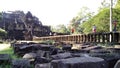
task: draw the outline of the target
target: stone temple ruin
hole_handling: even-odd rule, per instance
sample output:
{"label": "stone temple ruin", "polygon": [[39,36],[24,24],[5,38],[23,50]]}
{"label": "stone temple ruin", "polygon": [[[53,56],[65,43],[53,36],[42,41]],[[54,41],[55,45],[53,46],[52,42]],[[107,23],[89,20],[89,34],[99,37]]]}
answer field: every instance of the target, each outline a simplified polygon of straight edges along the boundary
{"label": "stone temple ruin", "polygon": [[22,11],[11,11],[7,12],[2,12],[2,20],[0,22],[1,23],[0,28],[5,29],[8,33],[7,38],[13,40],[13,39],[20,40],[32,40],[32,37],[35,36],[39,37],[43,36],[47,36],[49,35],[51,31],[49,26],[45,26],[41,24],[43,23],[40,21],[39,20],[36,16],[33,16],[31,12],[28,11],[26,14]]}
{"label": "stone temple ruin", "polygon": [[[53,43],[55,44],[42,43],[44,42],[39,43],[33,42],[27,42],[19,41],[11,43],[11,47],[13,48],[14,54],[18,55],[21,58],[17,59],[11,58],[9,54],[0,54],[0,63],[3,63],[10,64],[11,68],[120,68],[120,49],[112,48],[107,48],[99,46],[97,46],[94,44],[88,43],[82,44],[78,44],[75,46],[81,46],[81,48],[79,49],[74,49],[72,48],[76,45],[73,46],[73,44],[69,44],[58,42]],[[31,64],[34,67],[30,67]]]}

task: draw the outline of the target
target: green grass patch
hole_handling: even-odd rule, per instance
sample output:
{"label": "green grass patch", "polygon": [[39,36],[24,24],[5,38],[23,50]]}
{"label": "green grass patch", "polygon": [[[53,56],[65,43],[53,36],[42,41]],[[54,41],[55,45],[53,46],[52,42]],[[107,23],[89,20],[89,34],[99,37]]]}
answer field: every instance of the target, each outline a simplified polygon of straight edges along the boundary
{"label": "green grass patch", "polygon": [[14,54],[13,48],[7,48],[5,49],[1,51],[0,50],[0,54],[9,54],[12,59],[16,59],[20,58],[20,57]]}
{"label": "green grass patch", "polygon": [[[0,54],[9,54],[12,60],[13,59],[18,59],[23,58],[19,56],[15,54],[14,53],[13,48],[9,46],[11,45],[9,44],[0,44],[0,48],[1,46],[0,50]],[[0,63],[0,68],[12,68],[11,65],[11,63],[5,62],[1,64]],[[32,64],[30,68],[34,68],[34,64],[33,66]]]}
{"label": "green grass patch", "polygon": [[[20,57],[14,54],[13,48],[9,48],[11,47],[9,45],[11,44],[0,44],[0,47],[4,49],[2,49],[0,50],[0,54],[9,54],[11,59],[19,59]],[[7,62],[3,62],[5,63],[0,64],[0,68],[11,68],[11,64]]]}

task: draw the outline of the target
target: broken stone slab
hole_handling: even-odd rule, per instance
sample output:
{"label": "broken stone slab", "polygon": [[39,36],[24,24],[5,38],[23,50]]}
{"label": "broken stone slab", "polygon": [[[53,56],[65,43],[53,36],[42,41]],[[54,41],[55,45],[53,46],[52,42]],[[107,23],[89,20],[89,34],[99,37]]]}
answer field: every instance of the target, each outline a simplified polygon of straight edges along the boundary
{"label": "broken stone slab", "polygon": [[73,44],[71,49],[76,49],[79,50],[83,48],[80,48],[84,45],[82,44]]}
{"label": "broken stone slab", "polygon": [[117,61],[118,60],[120,59],[120,55],[118,54],[106,53],[93,53],[88,55],[90,55],[90,56],[103,58],[107,63],[108,64],[108,68],[113,68],[115,64]]}
{"label": "broken stone slab", "polygon": [[51,52],[50,51],[50,55],[55,55],[59,53],[60,49],[58,48],[53,48]]}
{"label": "broken stone slab", "polygon": [[38,50],[36,54],[36,56],[40,57],[44,57],[45,53],[45,52],[46,51]]}
{"label": "broken stone slab", "polygon": [[115,59],[120,59],[120,55],[116,53],[89,53],[90,56],[94,57],[98,57],[102,58],[107,61]]}
{"label": "broken stone slab", "polygon": [[62,48],[62,50],[69,51],[71,50],[72,46],[70,45],[63,45]]}
{"label": "broken stone slab", "polygon": [[48,63],[52,60],[44,57],[36,57],[34,61],[34,64],[37,64]]}
{"label": "broken stone slab", "polygon": [[61,53],[54,55],[51,56],[53,60],[62,59],[71,58],[72,56],[72,54],[68,52],[64,53]]}
{"label": "broken stone slab", "polygon": [[36,57],[36,53],[26,53],[23,57],[24,59],[28,59],[35,58]]}
{"label": "broken stone slab", "polygon": [[20,51],[21,48],[22,50],[22,47],[27,47],[29,45],[19,44],[14,44],[14,45],[13,49],[15,54],[18,54],[16,53]]}
{"label": "broken stone slab", "polygon": [[49,63],[45,63],[43,64],[37,64],[36,63],[35,68],[51,68],[51,64]]}
{"label": "broken stone slab", "polygon": [[120,53],[120,48],[107,48],[107,50],[108,50],[112,53]]}
{"label": "broken stone slab", "polygon": [[85,50],[91,50],[98,49],[102,49],[102,47],[100,46],[92,46],[82,49]]}
{"label": "broken stone slab", "polygon": [[118,60],[114,66],[114,68],[120,68],[120,60]]}
{"label": "broken stone slab", "polygon": [[95,50],[90,50],[90,53],[110,53],[110,51],[105,49],[93,49]]}
{"label": "broken stone slab", "polygon": [[1,63],[5,62],[10,63],[11,58],[9,54],[0,54],[0,63]]}
{"label": "broken stone slab", "polygon": [[92,46],[89,44],[84,43],[82,44],[74,44],[72,45],[72,49],[78,49],[78,50],[86,48]]}
{"label": "broken stone slab", "polygon": [[87,50],[79,49],[81,50],[73,49],[69,52],[74,53],[89,53],[89,50]]}
{"label": "broken stone slab", "polygon": [[88,53],[72,53],[72,56],[75,57],[90,57]]}
{"label": "broken stone slab", "polygon": [[107,65],[105,61],[103,60],[105,59],[94,57],[75,57],[73,58],[63,59],[57,60],[53,60],[51,63],[51,64],[53,68],[107,68]]}
{"label": "broken stone slab", "polygon": [[47,51],[51,51],[52,50],[54,46],[52,45],[40,45],[40,50]]}
{"label": "broken stone slab", "polygon": [[14,59],[16,60],[12,60],[12,68],[30,68],[30,62],[28,60],[24,59]]}
{"label": "broken stone slab", "polygon": [[36,54],[38,56],[36,57],[41,57],[50,58],[51,56],[51,52],[50,51],[46,51],[38,50]]}
{"label": "broken stone slab", "polygon": [[22,46],[18,48],[17,49],[16,54],[20,55],[21,56],[22,56],[27,53],[34,52],[38,51],[39,50],[39,46],[35,45],[31,45],[27,46]]}
{"label": "broken stone slab", "polygon": [[30,62],[34,62],[36,55],[36,53],[26,53],[23,57],[23,59],[26,59],[30,61]]}

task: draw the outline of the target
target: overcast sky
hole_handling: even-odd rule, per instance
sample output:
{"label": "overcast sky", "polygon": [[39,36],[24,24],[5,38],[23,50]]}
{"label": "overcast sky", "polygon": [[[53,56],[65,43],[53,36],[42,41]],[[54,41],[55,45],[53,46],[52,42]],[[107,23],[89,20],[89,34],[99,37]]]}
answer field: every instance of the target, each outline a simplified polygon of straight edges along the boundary
{"label": "overcast sky", "polygon": [[81,10],[79,9],[85,6],[89,8],[90,8],[90,10],[95,12],[99,9],[97,8],[100,7],[101,3],[102,0],[0,0],[0,11],[8,11],[21,10],[25,12],[27,11],[31,11],[33,15],[37,16],[42,23],[42,24],[46,25],[50,25],[54,26],[60,24],[65,24],[65,25],[69,24],[70,20],[75,16],[77,15],[77,13]]}

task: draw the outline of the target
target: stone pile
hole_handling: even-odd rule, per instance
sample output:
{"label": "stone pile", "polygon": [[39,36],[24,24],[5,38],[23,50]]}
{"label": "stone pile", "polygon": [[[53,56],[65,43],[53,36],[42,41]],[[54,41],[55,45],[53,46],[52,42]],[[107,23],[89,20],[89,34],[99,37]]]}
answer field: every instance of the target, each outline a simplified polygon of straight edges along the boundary
{"label": "stone pile", "polygon": [[[65,44],[61,47],[58,48],[58,46],[44,44],[42,43],[43,44],[37,43],[14,43],[16,44],[12,44],[13,50],[14,48],[14,53],[18,55],[23,57],[22,59],[18,60],[12,60],[12,67],[15,68],[19,67],[24,68],[29,68],[29,64],[33,64],[34,68],[113,68],[115,64],[120,58],[120,57],[119,53],[116,53],[116,51],[111,52],[110,49],[108,49],[98,46],[92,46],[87,44],[87,45],[84,44],[80,50],[76,49],[70,49],[73,47],[70,45],[65,45]],[[23,62],[24,64],[21,63]],[[27,65],[24,65],[25,64]]]}
{"label": "stone pile", "polygon": [[30,68],[30,62],[28,60],[24,59],[18,59],[16,60],[12,60],[12,68]]}
{"label": "stone pile", "polygon": [[0,64],[3,63],[10,63],[11,58],[9,54],[0,54]]}

